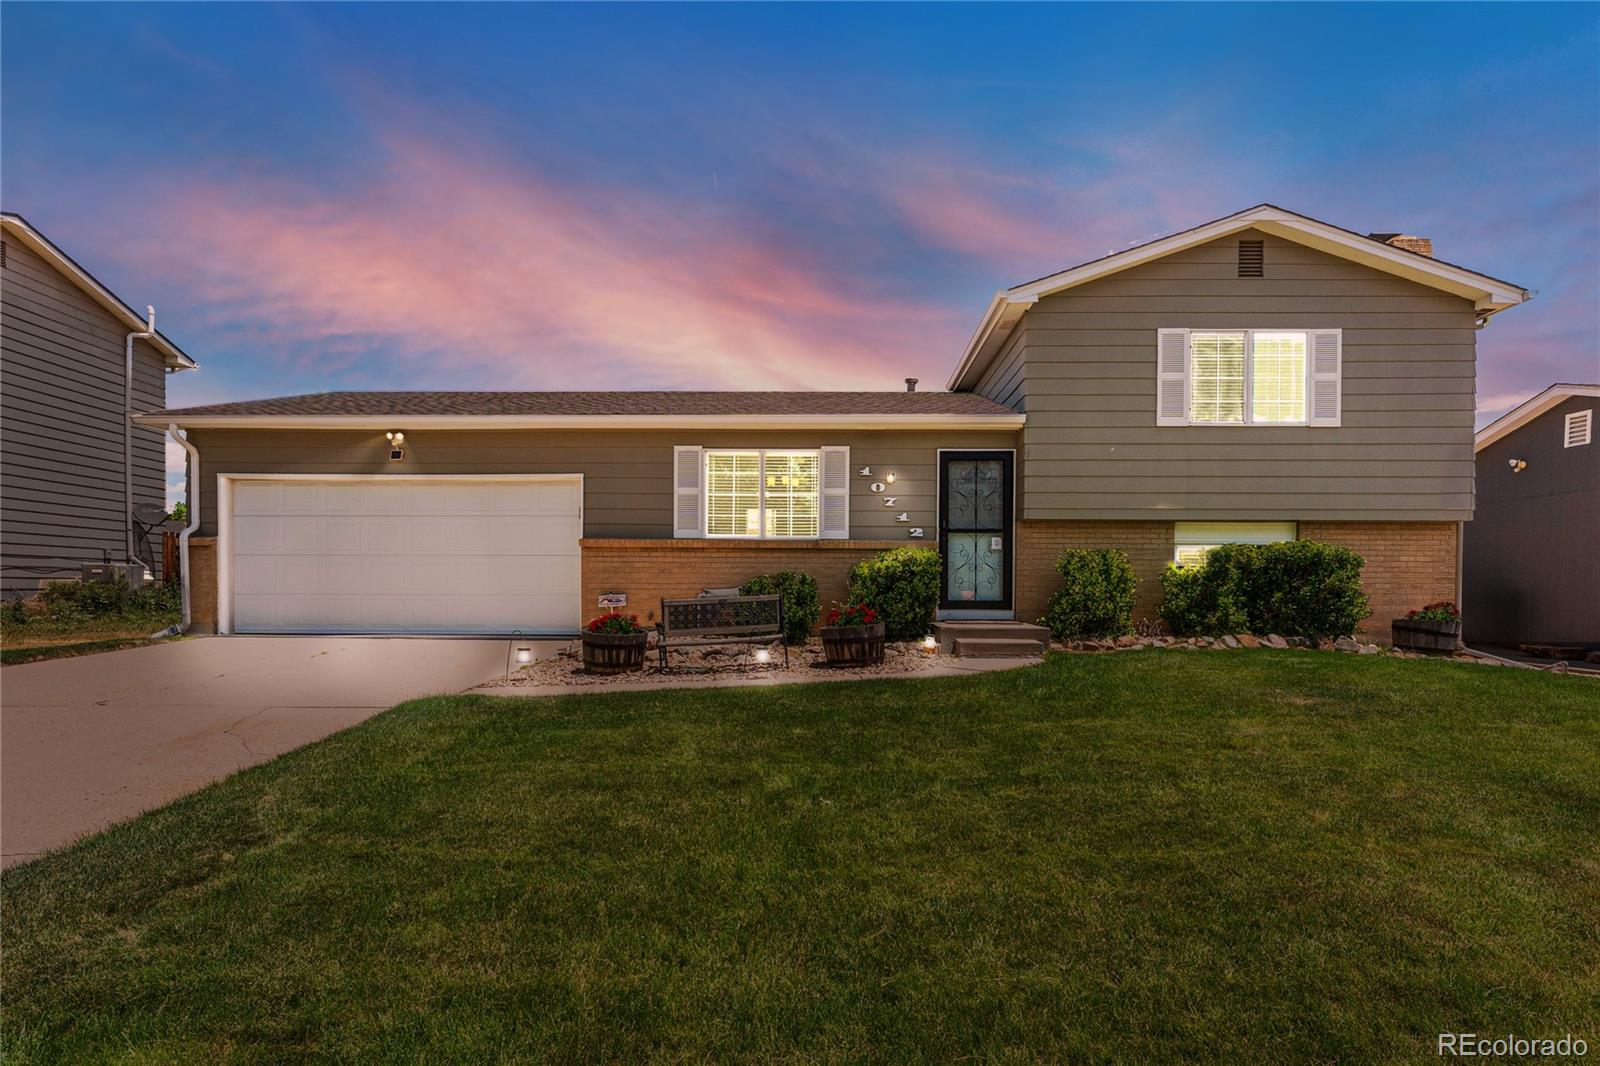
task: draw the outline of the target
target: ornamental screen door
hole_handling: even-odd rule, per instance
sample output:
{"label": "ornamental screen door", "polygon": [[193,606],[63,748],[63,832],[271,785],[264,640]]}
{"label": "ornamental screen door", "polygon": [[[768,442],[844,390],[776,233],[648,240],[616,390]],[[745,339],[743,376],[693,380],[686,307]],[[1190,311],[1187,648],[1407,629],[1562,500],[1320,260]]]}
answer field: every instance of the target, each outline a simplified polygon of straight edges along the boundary
{"label": "ornamental screen door", "polygon": [[1012,606],[1012,580],[1010,558],[1012,526],[1012,452],[946,451],[940,455],[939,506],[939,545],[943,563],[942,607],[946,609],[1005,610]]}

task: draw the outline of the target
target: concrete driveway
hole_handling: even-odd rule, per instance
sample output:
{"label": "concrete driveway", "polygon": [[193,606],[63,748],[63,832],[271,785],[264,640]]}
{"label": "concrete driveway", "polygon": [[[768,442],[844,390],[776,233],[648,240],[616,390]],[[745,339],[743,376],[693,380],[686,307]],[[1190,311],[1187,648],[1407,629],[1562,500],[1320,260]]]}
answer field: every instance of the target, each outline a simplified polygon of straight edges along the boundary
{"label": "concrete driveway", "polygon": [[278,637],[199,638],[88,656],[8,667],[0,672],[0,863],[12,865],[179,797],[235,771],[266,760],[354,724],[397,703],[417,696],[464,691],[506,670],[507,640]]}

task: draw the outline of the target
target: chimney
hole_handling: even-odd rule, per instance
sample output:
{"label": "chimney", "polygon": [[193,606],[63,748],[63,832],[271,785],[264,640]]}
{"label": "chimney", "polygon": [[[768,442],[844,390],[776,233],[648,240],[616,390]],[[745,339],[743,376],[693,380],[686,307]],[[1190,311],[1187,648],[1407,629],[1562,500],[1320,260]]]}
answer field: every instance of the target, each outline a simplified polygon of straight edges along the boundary
{"label": "chimney", "polygon": [[918,383],[918,379],[913,377],[904,378],[907,392],[915,392]]}
{"label": "chimney", "polygon": [[1389,245],[1426,256],[1433,257],[1433,250],[1431,238],[1399,233],[1373,233],[1368,235],[1371,239],[1378,240]]}

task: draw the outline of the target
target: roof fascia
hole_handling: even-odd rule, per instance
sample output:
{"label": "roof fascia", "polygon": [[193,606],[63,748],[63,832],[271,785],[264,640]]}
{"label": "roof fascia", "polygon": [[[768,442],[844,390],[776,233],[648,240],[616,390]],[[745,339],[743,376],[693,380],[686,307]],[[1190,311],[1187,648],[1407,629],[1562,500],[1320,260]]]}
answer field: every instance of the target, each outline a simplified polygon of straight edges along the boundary
{"label": "roof fascia", "polygon": [[858,429],[1004,430],[1021,428],[1026,418],[1020,413],[986,415],[952,414],[751,415],[558,415],[536,416],[512,415],[184,415],[181,411],[140,414],[133,419],[140,425],[161,428],[174,424],[186,429],[231,428],[244,429],[401,430],[524,430],[602,428],[617,430],[644,429]]}

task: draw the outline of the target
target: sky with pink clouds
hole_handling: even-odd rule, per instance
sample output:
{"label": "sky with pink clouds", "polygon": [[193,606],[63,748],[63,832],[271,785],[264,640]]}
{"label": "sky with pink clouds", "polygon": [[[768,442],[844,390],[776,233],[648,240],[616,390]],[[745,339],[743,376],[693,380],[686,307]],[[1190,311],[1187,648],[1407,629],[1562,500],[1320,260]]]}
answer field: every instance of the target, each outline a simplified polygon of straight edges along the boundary
{"label": "sky with pink clouds", "polygon": [[1267,200],[1354,229],[1429,234],[1441,257],[1538,290],[1536,301],[1500,316],[1480,337],[1479,417],[1489,418],[1555,380],[1600,380],[1600,5],[1586,4],[959,6],[11,5],[0,8],[4,164],[0,196],[135,305],[156,304],[163,330],[204,365],[169,381],[173,405],[345,388],[896,388],[905,375],[941,385],[994,290]]}

